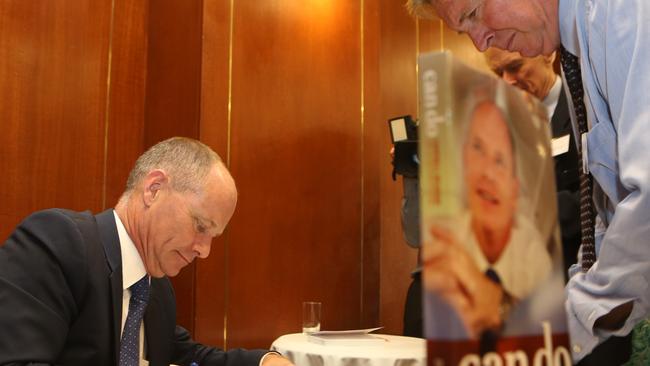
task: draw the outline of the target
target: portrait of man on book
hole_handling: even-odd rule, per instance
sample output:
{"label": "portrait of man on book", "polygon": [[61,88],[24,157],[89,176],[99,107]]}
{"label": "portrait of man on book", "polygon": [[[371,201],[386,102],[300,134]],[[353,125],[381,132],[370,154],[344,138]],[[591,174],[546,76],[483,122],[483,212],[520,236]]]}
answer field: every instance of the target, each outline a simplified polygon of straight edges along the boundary
{"label": "portrait of man on book", "polygon": [[422,217],[424,306],[425,310],[425,336],[442,350],[452,342],[458,342],[470,353],[502,352],[519,349],[532,355],[544,344],[544,332],[552,335],[559,345],[566,342],[561,245],[558,230],[550,139],[545,112],[539,104],[524,93],[494,78],[444,58],[436,77],[438,96],[437,115],[447,117],[433,128],[424,121],[421,140]]}

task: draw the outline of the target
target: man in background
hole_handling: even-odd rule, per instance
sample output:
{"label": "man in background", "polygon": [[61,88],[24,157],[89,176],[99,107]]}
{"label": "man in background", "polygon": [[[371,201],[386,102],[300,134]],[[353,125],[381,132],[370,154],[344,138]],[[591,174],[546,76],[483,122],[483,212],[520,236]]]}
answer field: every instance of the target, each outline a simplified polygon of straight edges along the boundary
{"label": "man in background", "polygon": [[519,53],[506,51],[495,48],[489,48],[484,54],[488,65],[493,72],[509,84],[517,87],[533,95],[543,103],[547,110],[551,125],[552,138],[551,145],[554,159],[558,207],[558,217],[560,224],[563,248],[563,254],[566,274],[571,265],[576,262],[580,242],[578,157],[575,142],[572,132],[570,115],[567,101],[560,77],[555,72],[553,65],[556,53],[547,56],[541,55],[531,58],[522,57]]}
{"label": "man in background", "polygon": [[248,351],[237,349],[226,352],[194,342],[186,330],[176,324],[175,296],[168,276],[174,276],[197,257],[208,257],[212,239],[222,234],[235,209],[237,194],[234,180],[217,154],[199,141],[186,138],[171,138],[155,145],[139,158],[129,176],[126,189],[115,208],[96,215],[60,209],[49,209],[32,214],[19,225],[0,250],[0,364],[22,364],[103,365],[138,366],[147,361],[150,366],[166,366],[173,364],[276,366],[292,364],[278,354],[262,350]]}
{"label": "man in background", "polygon": [[[582,236],[580,266],[574,267],[567,288],[568,299],[566,305],[574,360],[586,364],[618,365],[626,362],[630,353],[629,334],[639,324],[635,334],[644,333],[646,319],[650,314],[650,251],[647,246],[650,232],[650,172],[648,168],[650,137],[647,127],[650,111],[647,95],[650,77],[647,61],[650,56],[650,44],[645,41],[650,35],[650,7],[645,0],[616,1],[612,0],[408,0],[407,5],[414,14],[426,17],[439,16],[452,29],[469,35],[477,48],[482,51],[492,47],[520,52],[524,56],[548,55],[560,48],[566,86],[570,89],[574,115],[574,131],[581,132],[577,142],[583,158],[585,193],[592,187],[588,180],[593,177],[593,196],[581,201]],[[641,352],[629,360],[635,364],[648,364],[650,360]],[[595,224],[588,224],[593,204],[597,210]],[[644,338],[639,340],[641,351],[648,345],[648,335],[641,334]]]}

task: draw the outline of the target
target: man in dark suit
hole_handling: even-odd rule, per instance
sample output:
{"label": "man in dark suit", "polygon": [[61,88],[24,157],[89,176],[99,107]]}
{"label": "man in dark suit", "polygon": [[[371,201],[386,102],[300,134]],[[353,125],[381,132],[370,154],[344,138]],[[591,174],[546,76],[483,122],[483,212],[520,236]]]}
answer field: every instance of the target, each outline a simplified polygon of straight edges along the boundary
{"label": "man in dark suit", "polygon": [[194,342],[186,330],[176,324],[175,299],[173,289],[167,277],[175,275],[195,258],[208,256],[212,239],[223,232],[235,209],[237,194],[233,179],[217,154],[204,144],[188,138],[171,138],[155,145],[139,158],[129,177],[126,189],[115,208],[96,215],[57,209],[36,212],[23,221],[0,249],[0,365],[9,364],[106,365],[135,366],[146,360],[153,366],[174,364],[276,366],[292,364],[276,353],[260,350],[249,351],[238,349],[226,352]]}
{"label": "man in dark suit", "polygon": [[555,170],[558,205],[558,216],[561,230],[565,268],[565,276],[567,276],[569,267],[576,262],[578,250],[580,243],[579,196],[579,183],[577,151],[572,130],[569,110],[567,101],[560,77],[555,72],[553,65],[555,54],[548,56],[541,55],[533,58],[522,57],[519,53],[506,51],[495,48],[489,48],[485,53],[486,60],[491,70],[508,83],[518,87],[536,97],[546,106],[548,115],[551,119],[552,141],[552,148],[555,164]]}

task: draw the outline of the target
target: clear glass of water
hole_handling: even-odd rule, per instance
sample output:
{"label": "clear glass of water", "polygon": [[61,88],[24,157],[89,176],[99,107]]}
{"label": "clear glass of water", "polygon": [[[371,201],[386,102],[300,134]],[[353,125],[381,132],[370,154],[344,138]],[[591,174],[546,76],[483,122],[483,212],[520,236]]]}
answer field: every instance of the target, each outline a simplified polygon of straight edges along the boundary
{"label": "clear glass of water", "polygon": [[313,302],[303,302],[302,332],[307,334],[320,331],[321,315],[321,306],[322,306],[320,302]]}

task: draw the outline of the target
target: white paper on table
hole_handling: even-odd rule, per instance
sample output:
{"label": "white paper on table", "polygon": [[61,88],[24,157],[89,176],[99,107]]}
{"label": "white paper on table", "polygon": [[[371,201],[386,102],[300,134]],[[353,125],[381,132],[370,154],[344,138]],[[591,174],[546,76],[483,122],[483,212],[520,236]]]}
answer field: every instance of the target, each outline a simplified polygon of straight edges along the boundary
{"label": "white paper on table", "polygon": [[335,331],[329,330],[330,331],[323,330],[325,331],[311,332],[308,334],[312,335],[344,335],[363,334],[367,334],[383,328],[384,327],[377,327],[375,328],[360,329],[350,330],[343,330]]}

